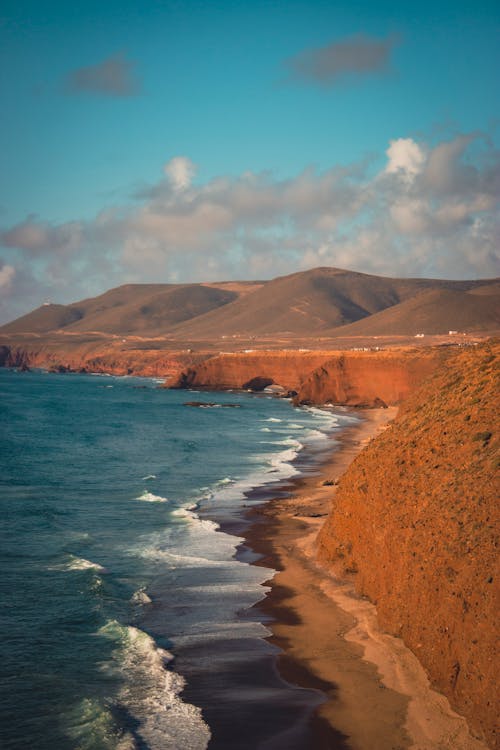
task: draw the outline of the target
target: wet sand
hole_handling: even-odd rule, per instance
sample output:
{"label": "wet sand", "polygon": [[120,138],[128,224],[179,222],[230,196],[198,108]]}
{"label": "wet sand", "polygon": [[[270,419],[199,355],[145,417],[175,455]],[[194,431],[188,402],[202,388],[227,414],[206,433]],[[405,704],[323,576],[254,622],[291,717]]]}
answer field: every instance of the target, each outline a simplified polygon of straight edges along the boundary
{"label": "wet sand", "polygon": [[352,583],[340,582],[315,562],[315,538],[327,514],[335,492],[335,485],[324,486],[324,480],[335,482],[359,452],[396,415],[396,409],[361,411],[362,422],[342,432],[340,443],[320,469],[295,481],[275,499],[251,511],[252,527],[244,531],[249,547],[263,556],[257,563],[277,570],[266,598],[256,606],[271,621],[265,623],[272,632],[269,641],[284,651],[277,659],[280,676],[293,685],[320,690],[325,700],[314,711],[310,722],[311,750],[323,750],[347,747],[356,750],[484,750],[487,746],[471,736],[465,720],[452,711],[446,698],[431,689],[424,671],[416,658],[400,639],[388,635],[378,628],[375,606],[355,593]]}

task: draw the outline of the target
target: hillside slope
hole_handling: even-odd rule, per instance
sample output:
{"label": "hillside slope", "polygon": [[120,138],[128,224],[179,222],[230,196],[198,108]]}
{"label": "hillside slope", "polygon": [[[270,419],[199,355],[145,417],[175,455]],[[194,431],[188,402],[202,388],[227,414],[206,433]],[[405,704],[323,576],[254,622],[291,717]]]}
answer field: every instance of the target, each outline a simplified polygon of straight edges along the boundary
{"label": "hillside slope", "polygon": [[338,329],[331,333],[341,336],[410,335],[414,336],[419,333],[432,334],[444,334],[452,330],[462,332],[500,329],[500,290],[497,285],[493,284],[466,291],[451,289],[433,289],[422,292],[411,298],[362,320]]}
{"label": "hillside slope", "polygon": [[394,423],[359,455],[341,479],[333,499],[332,510],[318,537],[318,557],[341,576],[352,575],[358,590],[376,603],[381,625],[391,633],[401,636],[422,662],[435,686],[447,695],[452,704],[493,747],[499,746],[495,730],[497,718],[497,655],[500,568],[498,557],[499,525],[498,499],[499,435],[499,343],[464,350],[447,358],[446,365],[407,399]]}
{"label": "hillside slope", "polygon": [[381,277],[333,268],[317,268],[271,280],[252,294],[237,300],[225,309],[216,309],[203,316],[192,319],[174,329],[175,338],[207,339],[216,331],[225,336],[237,335],[242,336],[271,334],[300,335],[321,333],[340,326],[362,320],[411,298],[423,291],[446,289],[465,291],[485,282],[464,281],[460,282],[423,279],[402,279]]}
{"label": "hillside slope", "polygon": [[172,327],[189,318],[201,315],[217,307],[225,305],[238,298],[239,293],[229,288],[210,286],[199,284],[129,284],[111,290],[97,297],[86,299],[67,306],[51,304],[45,304],[32,312],[2,327],[0,331],[6,333],[33,332],[46,333],[60,329],[70,332],[82,332],[95,331],[120,335],[136,334],[153,336],[169,331]]}
{"label": "hillside slope", "polygon": [[169,336],[180,342],[192,341],[215,342],[227,337],[284,337],[290,340],[316,335],[357,336],[359,331],[367,335],[417,333],[424,327],[427,332],[447,333],[449,329],[472,330],[493,330],[498,327],[499,294],[490,294],[488,288],[494,281],[454,281],[431,279],[388,278],[332,268],[318,268],[262,282],[233,282],[182,284],[129,284],[110,290],[104,294],[67,305],[45,304],[32,312],[0,328],[0,334],[32,333],[43,334],[59,331],[74,334],[94,332],[119,336],[135,335],[146,337]]}

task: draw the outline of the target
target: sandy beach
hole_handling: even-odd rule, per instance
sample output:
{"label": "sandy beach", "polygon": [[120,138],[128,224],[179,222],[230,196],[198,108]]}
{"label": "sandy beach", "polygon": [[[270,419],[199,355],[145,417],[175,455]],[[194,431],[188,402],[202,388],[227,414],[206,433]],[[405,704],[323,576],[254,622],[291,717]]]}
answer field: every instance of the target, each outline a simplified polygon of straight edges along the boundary
{"label": "sandy beach", "polygon": [[326,699],[315,712],[312,721],[315,750],[350,748],[354,750],[452,750],[484,750],[488,746],[471,736],[466,721],[452,710],[446,698],[431,689],[425,673],[414,655],[401,640],[381,631],[378,626],[375,606],[355,593],[353,583],[338,581],[327,571],[319,567],[315,559],[315,538],[327,514],[335,492],[335,482],[366,444],[385,428],[396,413],[396,408],[359,411],[360,422],[344,431],[327,461],[312,473],[292,482],[288,497],[281,496],[252,511],[254,523],[246,535],[249,545],[263,556],[260,564],[275,568],[278,572],[268,584],[271,588],[265,600],[257,606],[274,620],[268,627],[272,630],[270,641],[284,650],[277,663],[281,676],[290,683],[322,691]]}

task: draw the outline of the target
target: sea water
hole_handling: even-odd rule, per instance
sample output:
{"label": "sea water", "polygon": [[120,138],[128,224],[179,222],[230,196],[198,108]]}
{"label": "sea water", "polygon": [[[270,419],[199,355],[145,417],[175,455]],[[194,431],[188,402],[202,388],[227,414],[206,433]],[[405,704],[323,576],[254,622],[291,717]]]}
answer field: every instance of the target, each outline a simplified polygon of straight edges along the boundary
{"label": "sea water", "polygon": [[[315,451],[331,447],[331,433],[351,421],[348,415],[312,409],[294,409],[287,400],[236,392],[197,394],[162,389],[158,380],[72,374],[20,373],[0,369],[1,430],[0,435],[1,568],[0,747],[10,750],[201,750],[209,746],[211,711],[204,711],[203,691],[213,691],[213,672],[218,671],[217,711],[224,714],[226,697],[238,695],[239,707],[278,704],[288,710],[296,700],[290,685],[253,682],[251,696],[234,664],[244,665],[245,675],[259,674],[260,665],[275,650],[265,639],[269,632],[253,606],[262,599],[273,571],[254,564],[251,551],[242,554],[241,537],[219,530],[219,523],[235,522],[253,504],[252,488],[274,485],[299,472],[295,461],[304,448]],[[199,408],[184,404],[193,398],[217,405]]]}

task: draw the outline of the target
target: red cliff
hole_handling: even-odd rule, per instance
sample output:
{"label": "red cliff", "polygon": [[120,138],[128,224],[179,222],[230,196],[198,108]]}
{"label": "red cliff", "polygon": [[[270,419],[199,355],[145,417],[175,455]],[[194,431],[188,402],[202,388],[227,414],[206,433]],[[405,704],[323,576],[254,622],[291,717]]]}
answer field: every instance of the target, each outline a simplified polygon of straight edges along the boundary
{"label": "red cliff", "polygon": [[434,348],[424,352],[385,351],[363,352],[334,352],[266,351],[225,354],[210,358],[184,372],[172,387],[237,388],[243,388],[257,379],[280,385],[289,390],[297,391],[296,403],[322,404],[328,402],[359,406],[377,406],[397,403],[436,368],[445,353]]}
{"label": "red cliff", "polygon": [[26,338],[19,338],[0,347],[0,366],[11,367],[37,367],[67,371],[83,371],[124,375],[130,374],[148,377],[177,377],[182,369],[196,364],[209,355],[201,353],[192,353],[187,351],[161,350],[152,345],[147,346],[131,342],[124,346],[122,342],[90,336],[86,341],[72,341],[68,336],[54,337],[48,339]]}
{"label": "red cliff", "polygon": [[425,351],[413,352],[384,351],[340,353],[326,361],[307,378],[299,390],[296,402],[300,404],[320,404],[329,403],[359,406],[373,406],[385,404],[397,404],[409,395],[412,390],[434,371],[445,355],[444,350],[430,349]]}
{"label": "red cliff", "polygon": [[331,352],[313,351],[304,352],[291,350],[289,351],[255,351],[231,353],[225,353],[215,356],[184,372],[173,387],[200,387],[217,389],[244,388],[257,379],[280,385],[289,390],[298,390],[309,374],[331,356]]}
{"label": "red cliff", "polygon": [[435,686],[447,695],[452,704],[489,743],[496,748],[498,662],[495,663],[500,574],[498,556],[499,511],[498,452],[500,446],[498,407],[498,358],[499,344],[464,351],[448,358],[445,366],[407,399],[395,421],[359,455],[341,479],[333,500],[331,513],[319,536],[319,559],[340,576],[352,575],[358,591],[376,603],[381,624],[391,633],[401,636],[422,662]]}

